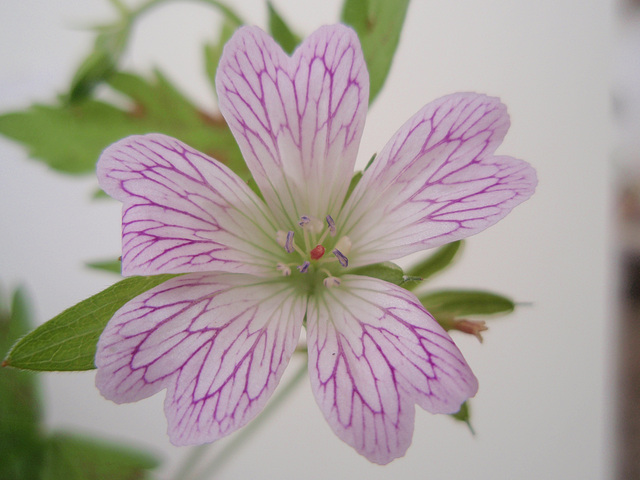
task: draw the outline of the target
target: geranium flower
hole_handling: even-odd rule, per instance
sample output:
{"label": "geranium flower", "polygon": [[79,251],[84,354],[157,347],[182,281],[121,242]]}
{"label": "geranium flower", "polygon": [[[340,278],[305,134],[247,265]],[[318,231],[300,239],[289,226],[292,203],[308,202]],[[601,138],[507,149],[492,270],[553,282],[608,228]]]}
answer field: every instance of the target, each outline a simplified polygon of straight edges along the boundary
{"label": "geranium flower", "polygon": [[176,446],[212,442],[242,427],[260,412],[276,387],[305,327],[308,347],[310,384],[318,404],[334,433],[371,461],[384,464],[404,454],[412,438],[415,404],[433,413],[453,413],[478,390],[477,380],[451,338],[408,290],[379,279],[350,274],[353,267],[391,260],[475,234],[494,223],[531,195],[536,183],[534,171],[524,161],[493,154],[509,127],[506,109],[497,99],[470,93],[450,95],[425,106],[393,136],[347,198],[367,109],[369,80],[358,38],[351,29],[339,24],[318,29],[289,58],[268,35],[256,27],[241,27],[225,47],[216,78],[219,106],[237,140],[262,195],[262,199],[222,163],[174,139],[158,134],[128,137],[107,148],[98,162],[98,179],[104,191],[123,202],[123,275],[181,274],[131,300],[115,314],[100,337],[96,358],[98,387],[104,396],[119,403],[137,401],[166,388],[165,408],[170,439]]}

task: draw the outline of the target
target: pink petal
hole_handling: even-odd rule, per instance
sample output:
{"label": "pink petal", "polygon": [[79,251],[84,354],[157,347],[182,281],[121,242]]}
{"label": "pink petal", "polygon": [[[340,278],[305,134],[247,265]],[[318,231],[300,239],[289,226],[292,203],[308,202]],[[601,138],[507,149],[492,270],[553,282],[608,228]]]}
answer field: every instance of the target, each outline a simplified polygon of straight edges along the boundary
{"label": "pink petal", "polygon": [[369,79],[358,38],[354,31],[342,25],[320,27],[289,58],[271,38],[257,27],[244,27],[238,30],[226,45],[219,65],[216,81],[220,109],[237,139],[245,159],[266,200],[282,221],[292,226],[303,214],[322,218],[337,211],[341,206],[350,181],[367,110]]}
{"label": "pink petal", "polygon": [[373,462],[385,464],[405,454],[413,435],[414,403],[433,413],[456,413],[464,401],[477,393],[477,381],[462,355],[449,336],[424,309],[415,296],[406,290],[384,281],[367,277],[345,275],[339,287],[327,288],[309,300],[307,319],[310,379],[316,399],[328,422],[338,436]]}
{"label": "pink petal", "polygon": [[434,247],[478,233],[504,217],[510,210],[533,194],[537,182],[535,171],[525,162],[508,157],[492,155],[508,130],[509,120],[505,106],[496,98],[470,93],[447,96],[428,104],[402,126],[380,153],[371,167],[364,174],[338,220],[344,224],[344,233],[351,238],[353,245],[350,257],[355,265],[395,259],[423,249]]}
{"label": "pink petal", "polygon": [[191,274],[174,278],[130,301],[116,313],[100,337],[96,359],[97,372],[96,385],[104,396],[119,403],[136,401],[166,388],[165,408],[170,439],[176,445],[199,444],[213,441],[231,433],[247,423],[260,412],[273,392],[296,346],[304,314],[306,300],[298,296],[283,283],[259,283],[257,277],[234,274]]}
{"label": "pink petal", "polygon": [[97,173],[100,185],[108,194],[123,202],[123,238],[122,269],[124,275],[150,275],[162,273],[182,273],[218,270],[232,272],[253,273],[272,272],[278,261],[278,255],[282,249],[277,245],[275,224],[263,203],[238,176],[219,162],[172,138],[157,134],[125,138],[106,149],[99,160]]}

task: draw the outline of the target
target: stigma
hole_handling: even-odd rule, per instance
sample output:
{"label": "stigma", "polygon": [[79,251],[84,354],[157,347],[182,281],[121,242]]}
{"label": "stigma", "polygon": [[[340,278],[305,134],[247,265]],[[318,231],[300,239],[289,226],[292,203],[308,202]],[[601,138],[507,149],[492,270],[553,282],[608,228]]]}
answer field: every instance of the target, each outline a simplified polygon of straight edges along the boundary
{"label": "stigma", "polygon": [[[335,262],[345,269],[349,264],[348,255],[351,249],[351,242],[348,236],[338,237],[338,227],[331,215],[326,215],[324,221],[310,215],[302,215],[293,230],[281,230],[276,233],[276,242],[284,249],[287,254],[297,254],[299,263],[296,269],[303,274],[319,269],[328,273],[323,282],[326,287],[340,286],[340,280],[325,269],[320,267]],[[276,267],[284,276],[292,275],[289,266],[294,266],[297,262],[292,263],[279,263]],[[327,251],[331,252],[332,256],[324,256]]]}

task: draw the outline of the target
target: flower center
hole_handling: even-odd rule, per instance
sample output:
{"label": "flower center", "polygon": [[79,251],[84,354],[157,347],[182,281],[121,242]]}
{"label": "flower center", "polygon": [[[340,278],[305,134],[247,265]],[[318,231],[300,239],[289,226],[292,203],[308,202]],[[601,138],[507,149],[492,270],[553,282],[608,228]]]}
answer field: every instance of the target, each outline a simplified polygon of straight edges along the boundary
{"label": "flower center", "polygon": [[[347,256],[351,248],[351,241],[347,236],[343,236],[336,240],[337,228],[333,219],[329,214],[325,218],[325,222],[314,217],[302,215],[295,230],[283,231],[278,231],[276,238],[279,245],[284,249],[287,254],[292,254],[299,257],[299,261],[290,263],[281,262],[275,267],[285,276],[291,275],[291,267],[295,266],[300,273],[304,274],[310,271],[318,271],[326,275],[322,283],[328,287],[338,286],[341,281],[332,274],[333,267],[337,264],[342,268],[346,268],[349,262]],[[326,251],[330,251],[332,255],[325,256]]]}

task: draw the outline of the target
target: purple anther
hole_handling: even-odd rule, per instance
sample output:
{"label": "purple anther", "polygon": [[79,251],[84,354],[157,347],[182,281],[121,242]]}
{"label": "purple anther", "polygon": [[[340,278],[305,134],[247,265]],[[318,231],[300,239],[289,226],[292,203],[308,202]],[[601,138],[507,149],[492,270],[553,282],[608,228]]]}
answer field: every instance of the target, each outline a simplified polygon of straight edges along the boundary
{"label": "purple anther", "polygon": [[310,263],[309,261],[305,261],[305,262],[297,267],[300,273],[306,273],[310,265]]}
{"label": "purple anther", "polygon": [[311,220],[312,219],[308,216],[304,215],[300,217],[300,221],[299,224],[302,228],[303,227],[308,224]]}
{"label": "purple anther", "polygon": [[331,216],[327,214],[326,219],[327,223],[329,228],[330,234],[332,237],[336,235],[336,227],[335,222]]}
{"label": "purple anther", "polygon": [[339,262],[343,267],[347,267],[348,265],[348,258],[341,252],[337,249],[335,249],[331,252],[338,258]]}
{"label": "purple anther", "polygon": [[294,232],[292,231],[288,231],[287,234],[285,243],[285,247],[284,247],[287,253],[291,253],[294,251],[293,240],[294,236]]}

